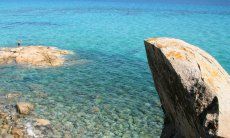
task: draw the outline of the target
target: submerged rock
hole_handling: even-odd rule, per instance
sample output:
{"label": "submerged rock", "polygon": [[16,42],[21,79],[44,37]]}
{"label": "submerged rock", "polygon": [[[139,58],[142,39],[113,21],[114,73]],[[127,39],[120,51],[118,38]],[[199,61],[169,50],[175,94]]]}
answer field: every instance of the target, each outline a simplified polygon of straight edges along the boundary
{"label": "submerged rock", "polygon": [[35,108],[33,104],[26,102],[21,102],[17,103],[18,100],[10,100],[12,99],[16,99],[19,97],[23,97],[22,93],[16,92],[12,92],[14,93],[10,93],[4,94],[3,98],[0,101],[3,101],[3,103],[0,103],[0,138],[15,137],[13,138],[42,137],[48,137],[53,134],[53,130],[49,120],[43,119],[38,119],[36,112],[33,112],[34,108]]}
{"label": "submerged rock", "polygon": [[22,129],[17,128],[13,128],[11,132],[14,137],[15,138],[23,138],[24,137],[24,133]]}
{"label": "submerged rock", "polygon": [[99,107],[95,106],[93,108],[92,106],[92,110],[91,108],[92,113],[96,113],[100,111]]}
{"label": "submerged rock", "polygon": [[33,106],[31,103],[19,102],[21,103],[17,103],[17,108],[20,114],[27,115],[31,112],[31,110],[35,109],[34,108],[34,104]]}
{"label": "submerged rock", "polygon": [[223,137],[230,137],[229,129],[230,131],[230,78],[228,74],[214,58],[202,50],[181,40],[169,38],[153,38],[145,41],[147,55],[150,68],[152,72],[156,88],[160,98],[165,116],[164,122],[164,126],[161,137],[214,137],[218,136]]}
{"label": "submerged rock", "polygon": [[36,119],[36,125],[39,126],[46,126],[50,125],[50,121],[45,119]]}
{"label": "submerged rock", "polygon": [[46,67],[53,66],[60,66],[64,64],[65,60],[66,59],[62,56],[65,55],[71,54],[71,52],[66,50],[60,50],[54,47],[36,46],[25,46],[27,47],[8,48],[1,48],[0,51],[0,64],[9,64],[13,63],[20,64],[25,64],[29,65]]}
{"label": "submerged rock", "polygon": [[10,100],[15,99],[21,96],[21,93],[15,92],[11,93],[8,93],[6,96],[7,99]]}

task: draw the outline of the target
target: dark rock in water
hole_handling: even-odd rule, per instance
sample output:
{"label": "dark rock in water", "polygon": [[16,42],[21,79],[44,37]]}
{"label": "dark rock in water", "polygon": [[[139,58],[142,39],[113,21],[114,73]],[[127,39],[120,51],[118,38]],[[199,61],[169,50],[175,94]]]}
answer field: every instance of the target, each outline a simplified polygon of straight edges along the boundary
{"label": "dark rock in water", "polygon": [[214,58],[202,50],[181,40],[169,38],[153,38],[145,41],[147,55],[150,68],[152,72],[156,88],[160,98],[165,116],[164,123],[164,127],[162,131],[161,137],[189,137],[187,138],[196,137],[214,137],[218,136],[223,137],[230,137],[229,129],[230,131],[230,78],[228,74]]}

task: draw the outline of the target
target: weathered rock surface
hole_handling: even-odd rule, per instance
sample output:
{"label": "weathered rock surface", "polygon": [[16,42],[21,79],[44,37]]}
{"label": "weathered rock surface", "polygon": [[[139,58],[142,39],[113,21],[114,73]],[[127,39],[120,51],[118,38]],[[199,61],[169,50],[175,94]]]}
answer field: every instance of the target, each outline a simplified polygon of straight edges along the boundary
{"label": "weathered rock surface", "polygon": [[152,38],[145,41],[146,50],[149,64],[154,80],[156,89],[159,94],[165,116],[164,126],[161,137],[186,137],[190,138],[195,137],[214,137],[218,136],[223,137],[230,137],[230,78],[228,74],[214,58],[202,50],[181,40],[169,38]]}
{"label": "weathered rock surface", "polygon": [[71,52],[66,50],[60,50],[54,47],[36,46],[25,46],[27,47],[8,48],[1,48],[0,51],[0,65],[5,64],[9,64],[13,63],[30,65],[37,66],[45,67],[54,66],[60,66],[64,64],[65,60],[66,59],[62,56],[65,55],[71,54]]}
{"label": "weathered rock surface", "polygon": [[18,103],[17,104],[17,108],[20,114],[27,115],[34,109],[34,105],[30,103],[22,102]]}

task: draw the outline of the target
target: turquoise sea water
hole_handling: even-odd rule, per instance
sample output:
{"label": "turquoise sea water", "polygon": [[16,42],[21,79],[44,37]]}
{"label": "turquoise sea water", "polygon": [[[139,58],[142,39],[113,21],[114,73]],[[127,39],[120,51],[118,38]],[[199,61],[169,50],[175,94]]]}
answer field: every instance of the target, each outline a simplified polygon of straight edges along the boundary
{"label": "turquoise sea water", "polygon": [[[10,47],[15,46],[16,40],[21,39],[24,45],[46,45],[74,51],[76,60],[83,60],[87,62],[80,64],[55,68],[38,69],[11,65],[7,66],[0,66],[0,83],[1,93],[15,92],[19,92],[23,94],[19,101],[29,101],[37,106],[35,110],[37,116],[50,120],[54,131],[48,136],[59,137],[70,134],[74,137],[100,137],[104,136],[113,137],[157,137],[160,135],[163,121],[163,114],[160,107],[160,103],[156,92],[154,88],[152,78],[147,63],[143,40],[150,37],[157,37],[162,36],[180,38],[205,50],[215,57],[228,72],[230,71],[230,2],[226,0],[198,1],[179,1],[155,0],[151,1],[131,0],[120,1],[112,0],[87,1],[61,0],[53,0],[48,2],[40,0],[16,1],[0,0],[0,47]],[[46,96],[41,96],[41,93]]]}

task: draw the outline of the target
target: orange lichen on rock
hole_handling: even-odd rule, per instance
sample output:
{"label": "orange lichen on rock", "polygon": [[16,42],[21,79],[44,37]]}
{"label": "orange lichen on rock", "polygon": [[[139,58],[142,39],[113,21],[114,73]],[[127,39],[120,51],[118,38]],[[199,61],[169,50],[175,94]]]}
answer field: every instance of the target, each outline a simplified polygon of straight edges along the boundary
{"label": "orange lichen on rock", "polygon": [[230,129],[230,88],[230,76],[213,57],[201,49],[178,39],[170,38],[151,38],[145,41],[145,46],[148,60],[153,76],[156,88],[160,97],[165,114],[165,119],[166,119],[162,133],[162,137],[230,137],[229,129]]}
{"label": "orange lichen on rock", "polygon": [[184,60],[186,60],[186,57],[179,52],[172,51],[168,53],[167,52],[166,57],[171,58],[179,59]]}
{"label": "orange lichen on rock", "polygon": [[218,72],[213,70],[212,72],[211,70],[211,75],[212,77],[216,77],[219,76]]}

